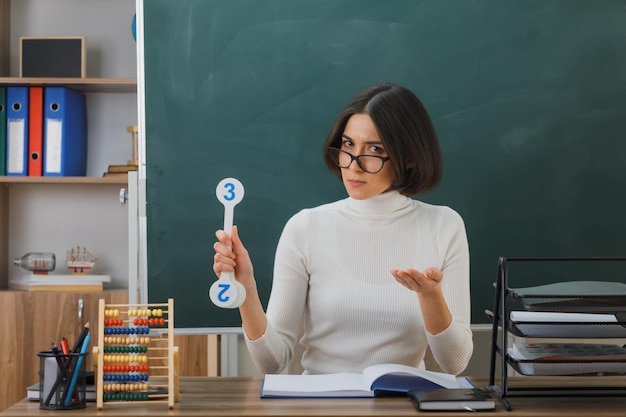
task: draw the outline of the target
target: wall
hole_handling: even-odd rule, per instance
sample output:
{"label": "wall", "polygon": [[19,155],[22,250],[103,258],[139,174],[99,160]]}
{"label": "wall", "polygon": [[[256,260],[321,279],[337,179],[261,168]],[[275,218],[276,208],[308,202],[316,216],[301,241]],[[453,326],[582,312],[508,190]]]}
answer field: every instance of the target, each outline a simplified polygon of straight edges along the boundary
{"label": "wall", "polygon": [[[9,257],[17,257],[31,251],[53,251],[64,262],[66,249],[78,245],[84,245],[98,257],[96,273],[112,274],[113,286],[125,288],[128,284],[128,228],[127,209],[118,203],[119,186],[97,186],[85,187],[67,186],[41,187],[30,185],[12,188],[9,211],[11,217],[9,251]],[[131,28],[135,7],[135,0],[13,0],[11,4],[10,76],[19,76],[19,36],[86,36],[87,76],[91,78],[136,78],[136,53]],[[125,127],[138,124],[136,94],[100,93],[88,93],[88,161],[87,176],[101,176],[111,164],[125,164],[131,156],[131,137]],[[40,233],[45,225],[57,225],[58,233]],[[26,197],[28,202],[26,211],[22,202]]]}

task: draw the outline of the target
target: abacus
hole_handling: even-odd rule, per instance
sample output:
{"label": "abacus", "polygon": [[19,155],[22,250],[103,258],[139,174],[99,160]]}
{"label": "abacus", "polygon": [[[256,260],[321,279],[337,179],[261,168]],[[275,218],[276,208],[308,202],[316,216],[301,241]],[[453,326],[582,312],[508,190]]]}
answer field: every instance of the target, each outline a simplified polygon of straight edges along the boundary
{"label": "abacus", "polygon": [[109,404],[122,403],[126,405],[151,403],[167,403],[170,410],[178,401],[179,388],[178,373],[178,347],[173,345],[174,341],[173,335],[174,317],[173,299],[168,299],[168,303],[156,304],[106,304],[104,299],[99,299],[98,345],[93,347],[97,410],[102,410],[105,403]]}

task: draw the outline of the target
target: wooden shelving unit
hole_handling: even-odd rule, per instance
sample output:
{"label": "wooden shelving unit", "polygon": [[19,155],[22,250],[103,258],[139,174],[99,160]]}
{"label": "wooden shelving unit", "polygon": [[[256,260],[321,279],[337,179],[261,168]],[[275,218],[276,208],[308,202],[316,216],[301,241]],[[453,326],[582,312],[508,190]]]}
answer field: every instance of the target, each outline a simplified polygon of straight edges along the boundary
{"label": "wooden shelving unit", "polygon": [[22,177],[0,176],[0,184],[127,184],[127,177],[123,176],[101,177]]}
{"label": "wooden shelving unit", "polygon": [[83,92],[114,93],[136,93],[137,85],[136,79],[132,78],[40,78],[0,77],[0,86],[27,86],[31,85],[42,86],[65,86]]}
{"label": "wooden shelving unit", "polygon": [[[68,185],[77,184],[104,185],[124,185],[128,183],[127,176],[95,177],[36,177],[0,176],[0,191],[0,289],[8,286],[8,278],[6,274],[8,270],[9,260],[8,254],[9,240],[8,230],[9,226],[9,209],[10,187],[19,186],[25,186],[29,184],[64,184]],[[0,86],[30,86],[34,85],[47,86],[63,86],[70,87],[85,93],[136,93],[137,81],[133,78],[34,78],[0,77]]]}

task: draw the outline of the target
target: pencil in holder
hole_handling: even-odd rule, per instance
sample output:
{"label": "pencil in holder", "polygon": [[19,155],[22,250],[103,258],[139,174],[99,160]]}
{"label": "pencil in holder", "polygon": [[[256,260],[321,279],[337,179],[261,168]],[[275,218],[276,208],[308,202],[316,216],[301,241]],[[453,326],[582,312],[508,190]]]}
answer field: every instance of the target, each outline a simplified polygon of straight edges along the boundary
{"label": "pencil in holder", "polygon": [[53,410],[62,410],[86,408],[86,376],[85,365],[88,352],[82,353],[56,354],[51,351],[42,351],[37,354],[40,359],[40,368],[39,372],[40,378],[39,388],[40,396],[40,409]]}

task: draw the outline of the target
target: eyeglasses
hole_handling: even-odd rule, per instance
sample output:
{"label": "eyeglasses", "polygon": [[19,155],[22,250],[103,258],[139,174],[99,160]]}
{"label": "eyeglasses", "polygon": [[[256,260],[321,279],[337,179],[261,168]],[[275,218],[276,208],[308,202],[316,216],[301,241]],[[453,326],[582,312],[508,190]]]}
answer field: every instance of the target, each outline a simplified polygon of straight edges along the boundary
{"label": "eyeglasses", "polygon": [[328,152],[331,159],[339,168],[348,168],[355,159],[359,167],[364,171],[371,174],[375,174],[382,170],[384,163],[391,159],[389,157],[385,157],[370,155],[361,155],[355,156],[347,152],[340,149],[330,147],[332,148],[328,148]]}

